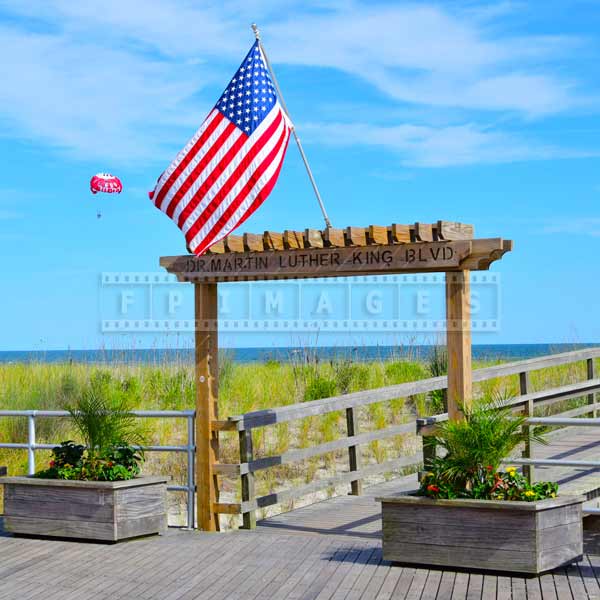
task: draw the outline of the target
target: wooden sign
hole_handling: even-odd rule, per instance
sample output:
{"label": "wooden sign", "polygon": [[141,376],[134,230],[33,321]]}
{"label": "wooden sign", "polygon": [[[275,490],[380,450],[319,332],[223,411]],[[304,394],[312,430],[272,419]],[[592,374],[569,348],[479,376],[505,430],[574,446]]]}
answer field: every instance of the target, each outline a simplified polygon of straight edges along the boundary
{"label": "wooden sign", "polygon": [[462,260],[471,253],[471,241],[421,243],[337,248],[310,248],[272,252],[268,251],[196,256],[163,257],[160,264],[170,272],[177,274],[180,280],[230,281],[237,279],[258,279],[303,278],[432,271],[445,271],[459,268]]}

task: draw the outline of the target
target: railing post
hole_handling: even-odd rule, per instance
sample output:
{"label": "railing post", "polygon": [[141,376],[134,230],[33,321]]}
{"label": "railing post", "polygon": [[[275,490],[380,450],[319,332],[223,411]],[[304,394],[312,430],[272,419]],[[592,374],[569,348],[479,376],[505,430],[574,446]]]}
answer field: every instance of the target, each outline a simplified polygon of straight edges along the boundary
{"label": "railing post", "polygon": [[[595,378],[595,363],[594,358],[588,358],[586,362],[587,364],[587,379],[590,380]],[[592,405],[595,404],[595,400],[596,394],[593,392],[588,395],[588,404]],[[596,419],[598,411],[593,409],[592,413],[592,417]]]}
{"label": "railing post", "polygon": [[195,529],[195,451],[195,413],[187,417],[187,505],[187,523],[188,529]]}
{"label": "railing post", "polygon": [[28,475],[34,475],[36,470],[35,463],[35,448],[36,440],[35,417],[35,411],[31,412],[28,417]]}
{"label": "railing post", "polygon": [[[349,468],[351,472],[360,470],[360,448],[356,445],[348,446],[349,462]],[[347,433],[348,437],[354,437],[358,432],[357,421],[355,417],[354,408],[346,408]],[[362,495],[362,480],[358,479],[351,482],[351,495]]]}
{"label": "railing post", "polygon": [[448,363],[448,381],[447,394],[448,414],[450,420],[459,420],[465,417],[462,409],[468,409],[472,402],[472,367],[470,288],[470,270],[461,271],[446,273],[446,320]]}
{"label": "railing post", "polygon": [[[240,458],[240,463],[250,463],[253,459],[253,454],[252,429],[245,429],[239,432]],[[255,500],[255,489],[254,474],[251,472],[241,473],[241,490],[242,502],[250,502]],[[256,526],[256,510],[251,510],[242,513],[243,524],[241,528],[248,529],[254,529]]]}
{"label": "railing post", "polygon": [[[527,395],[531,390],[529,372],[521,372],[519,375],[519,379],[520,395]],[[531,432],[529,425],[524,426],[524,431],[527,436],[522,454],[523,458],[532,459]],[[523,465],[523,473],[529,483],[534,483],[534,469],[533,465]],[[528,418],[533,416],[534,404],[532,400],[530,400],[523,406],[523,413]]]}

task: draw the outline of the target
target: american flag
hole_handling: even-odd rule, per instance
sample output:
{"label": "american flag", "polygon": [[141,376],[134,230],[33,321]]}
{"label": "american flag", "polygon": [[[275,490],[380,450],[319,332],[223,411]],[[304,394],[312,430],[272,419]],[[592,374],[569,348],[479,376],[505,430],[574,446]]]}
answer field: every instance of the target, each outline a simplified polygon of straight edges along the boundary
{"label": "american flag", "polygon": [[150,197],[158,208],[169,216],[184,233],[189,249],[197,255],[201,254],[244,222],[266,199],[276,183],[284,158],[292,126],[279,101],[258,41],[253,46],[220,98],[199,129],[160,177]]}

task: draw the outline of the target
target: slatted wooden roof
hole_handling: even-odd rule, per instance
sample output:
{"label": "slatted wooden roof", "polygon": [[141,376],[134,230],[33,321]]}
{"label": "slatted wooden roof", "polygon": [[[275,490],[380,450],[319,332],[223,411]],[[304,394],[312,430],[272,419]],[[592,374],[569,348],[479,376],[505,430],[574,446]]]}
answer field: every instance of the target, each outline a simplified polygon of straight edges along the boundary
{"label": "slatted wooden roof", "polygon": [[475,239],[473,225],[445,221],[434,223],[394,224],[388,226],[348,227],[344,229],[307,229],[303,231],[289,230],[281,232],[267,231],[262,234],[231,235],[212,247],[209,252],[199,257],[192,255],[162,257],[160,263],[168,272],[176,274],[180,281],[206,282],[253,280],[288,279],[358,275],[375,275],[420,272],[444,272],[488,269],[491,263],[512,249],[512,241],[499,238]]}
{"label": "slatted wooden roof", "polygon": [[295,230],[286,230],[282,232],[266,231],[262,234],[246,233],[242,235],[231,235],[211,247],[207,254],[221,254],[231,252],[257,252],[271,250],[292,250],[310,248],[323,248],[397,244],[421,242],[468,240],[473,239],[474,231],[473,225],[439,220],[435,223],[393,224],[389,226],[371,225],[367,227],[348,227],[344,229],[330,228],[322,230],[315,229]]}

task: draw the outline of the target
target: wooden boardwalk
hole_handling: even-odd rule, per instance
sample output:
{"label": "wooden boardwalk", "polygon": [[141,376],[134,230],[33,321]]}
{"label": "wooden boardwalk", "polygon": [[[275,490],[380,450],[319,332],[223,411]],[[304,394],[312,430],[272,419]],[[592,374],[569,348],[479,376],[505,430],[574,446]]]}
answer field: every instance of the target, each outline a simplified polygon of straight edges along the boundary
{"label": "wooden boardwalk", "polygon": [[[119,599],[166,600],[382,600],[401,599],[424,600],[485,600],[600,599],[600,528],[590,518],[586,519],[586,554],[582,563],[535,578],[526,578],[398,566],[384,561],[381,555],[379,506],[372,497],[415,487],[415,477],[407,477],[367,488],[362,497],[344,496],[308,506],[261,522],[256,531],[239,531],[217,534],[172,530],[164,537],[152,537],[114,545],[28,539],[0,535],[0,600],[100,600]],[[574,459],[599,458],[598,445],[586,428],[555,439],[550,447],[539,450],[547,456],[567,455]],[[597,474],[564,468],[559,477],[567,490],[593,481]],[[539,469],[540,478],[550,474]]]}

